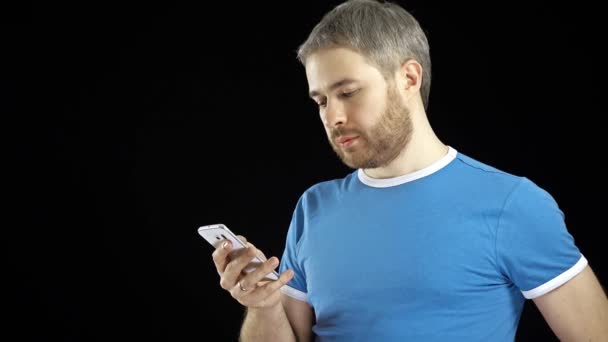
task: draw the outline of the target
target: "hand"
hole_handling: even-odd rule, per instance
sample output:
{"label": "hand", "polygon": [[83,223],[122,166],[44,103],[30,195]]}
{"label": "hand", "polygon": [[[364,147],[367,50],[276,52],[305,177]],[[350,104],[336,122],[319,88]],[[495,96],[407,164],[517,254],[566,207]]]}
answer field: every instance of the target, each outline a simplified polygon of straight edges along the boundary
{"label": "hand", "polygon": [[[264,277],[279,265],[279,260],[275,257],[268,259],[252,244],[247,242],[246,238],[239,235],[238,237],[247,244],[247,248],[242,249],[231,253],[232,247],[230,242],[228,241],[218,247],[213,253],[213,258],[217,271],[220,276],[220,286],[224,289],[230,292],[233,298],[246,307],[259,309],[270,308],[280,304],[280,288],[291,280],[294,274],[292,270],[288,270],[282,273],[277,280],[270,280]],[[251,262],[256,255],[265,262],[259,264],[255,270],[249,273],[243,271]]]}

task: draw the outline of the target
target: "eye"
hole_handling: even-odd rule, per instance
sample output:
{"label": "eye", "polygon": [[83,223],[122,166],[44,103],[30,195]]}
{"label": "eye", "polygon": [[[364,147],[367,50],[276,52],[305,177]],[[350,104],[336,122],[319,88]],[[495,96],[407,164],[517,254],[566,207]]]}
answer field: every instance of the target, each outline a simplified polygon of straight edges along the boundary
{"label": "eye", "polygon": [[360,89],[356,89],[356,90],[345,92],[342,93],[341,96],[347,98],[354,96],[359,90]]}
{"label": "eye", "polygon": [[313,99],[313,101],[318,107],[323,108],[326,106],[326,100],[320,100],[318,103],[316,99]]}

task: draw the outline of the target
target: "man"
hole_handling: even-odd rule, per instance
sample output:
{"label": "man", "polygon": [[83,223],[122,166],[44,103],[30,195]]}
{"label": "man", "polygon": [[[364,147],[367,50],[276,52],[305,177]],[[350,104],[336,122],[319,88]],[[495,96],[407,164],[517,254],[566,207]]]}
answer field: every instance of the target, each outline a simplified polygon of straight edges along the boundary
{"label": "man", "polygon": [[274,256],[248,275],[241,271],[260,252],[251,243],[246,250],[230,254],[230,245],[218,248],[213,255],[223,288],[248,309],[241,333],[242,341],[463,341],[513,341],[525,300],[532,298],[556,335],[564,341],[608,341],[608,300],[592,270],[564,225],[563,214],[552,197],[527,178],[511,175],[477,161],[440,142],[426,118],[431,76],[428,41],[416,20],[398,5],[365,0],[344,2],[326,15],[299,49],[299,57],[305,67],[311,98],[316,102],[331,145],[343,163],[356,170],[342,179],[320,183],[307,190],[298,201],[288,232],[278,280],[270,281],[263,277],[280,264]]}

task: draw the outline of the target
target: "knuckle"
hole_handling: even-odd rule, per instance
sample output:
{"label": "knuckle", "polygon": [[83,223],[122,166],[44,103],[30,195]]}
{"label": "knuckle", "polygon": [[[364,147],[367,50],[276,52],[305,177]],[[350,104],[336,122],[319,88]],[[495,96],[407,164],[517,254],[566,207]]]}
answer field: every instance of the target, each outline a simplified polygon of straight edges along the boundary
{"label": "knuckle", "polygon": [[212,258],[215,262],[219,262],[220,258],[219,252],[220,251],[216,250],[212,253]]}
{"label": "knuckle", "polygon": [[237,302],[242,303],[242,299],[237,293],[233,291],[229,291],[231,295]]}
{"label": "knuckle", "polygon": [[268,297],[272,292],[271,289],[271,284],[273,283],[267,283],[259,288],[260,295],[264,298]]}
{"label": "knuckle", "polygon": [[226,258],[227,256],[227,254],[224,249],[220,247],[221,248],[216,249],[212,254],[212,258],[217,261],[219,261]]}
{"label": "knuckle", "polygon": [[271,264],[266,264],[262,270],[263,271],[261,276],[264,278],[266,278],[268,274],[272,272],[273,270],[273,268]]}
{"label": "knuckle", "polygon": [[279,282],[272,282],[270,283],[269,283],[265,290],[266,290],[267,293],[270,294],[278,290],[283,285]]}
{"label": "knuckle", "polygon": [[224,270],[224,273],[232,272],[232,271],[234,268],[234,262],[231,262],[227,264]]}
{"label": "knuckle", "polygon": [[241,272],[243,267],[243,263],[238,260],[235,261],[230,263],[227,265],[225,272],[229,272],[232,274],[233,272],[236,276],[237,275]]}

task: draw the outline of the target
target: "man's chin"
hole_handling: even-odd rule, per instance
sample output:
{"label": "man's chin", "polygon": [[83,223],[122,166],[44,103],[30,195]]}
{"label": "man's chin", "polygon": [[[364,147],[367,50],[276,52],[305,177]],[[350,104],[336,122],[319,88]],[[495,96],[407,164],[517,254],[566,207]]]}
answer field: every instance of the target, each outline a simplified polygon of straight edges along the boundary
{"label": "man's chin", "polygon": [[350,168],[354,169],[365,168],[371,168],[375,167],[372,158],[366,157],[368,158],[364,158],[360,156],[356,156],[345,154],[338,155],[344,164]]}
{"label": "man's chin", "polygon": [[378,167],[377,162],[374,158],[376,156],[370,154],[370,152],[365,150],[362,146],[358,146],[352,150],[348,148],[345,150],[333,145],[334,151],[342,162],[344,164],[350,168],[355,169],[363,168],[365,169],[370,168],[374,168]]}

